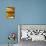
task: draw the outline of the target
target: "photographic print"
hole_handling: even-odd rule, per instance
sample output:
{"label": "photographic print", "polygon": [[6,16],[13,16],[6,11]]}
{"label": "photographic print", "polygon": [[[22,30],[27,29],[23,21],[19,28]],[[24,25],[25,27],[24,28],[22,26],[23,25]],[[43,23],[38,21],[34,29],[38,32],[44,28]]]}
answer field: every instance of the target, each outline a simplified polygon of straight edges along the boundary
{"label": "photographic print", "polygon": [[22,24],[18,25],[18,32],[19,36],[18,34],[20,45],[24,45],[25,44],[26,46],[26,43],[30,45],[32,45],[30,43],[34,44],[32,43],[37,42],[37,43],[40,42],[46,42],[46,25],[37,25],[25,24]]}
{"label": "photographic print", "polygon": [[6,14],[7,18],[15,18],[15,7],[10,7],[10,6],[6,8]]}

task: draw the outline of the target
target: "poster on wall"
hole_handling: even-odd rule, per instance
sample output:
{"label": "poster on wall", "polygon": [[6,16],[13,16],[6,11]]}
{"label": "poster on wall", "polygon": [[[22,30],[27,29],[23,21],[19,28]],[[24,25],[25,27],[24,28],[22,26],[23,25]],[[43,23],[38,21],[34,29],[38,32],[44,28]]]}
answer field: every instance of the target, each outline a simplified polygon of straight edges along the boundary
{"label": "poster on wall", "polygon": [[9,6],[6,8],[6,16],[7,18],[11,18],[11,19],[15,18],[15,7]]}
{"label": "poster on wall", "polygon": [[[20,25],[18,25],[18,31],[20,31],[20,42],[21,40],[31,40],[31,41],[46,41],[46,25],[31,25],[31,24],[20,24]],[[19,32],[18,33],[19,33]]]}

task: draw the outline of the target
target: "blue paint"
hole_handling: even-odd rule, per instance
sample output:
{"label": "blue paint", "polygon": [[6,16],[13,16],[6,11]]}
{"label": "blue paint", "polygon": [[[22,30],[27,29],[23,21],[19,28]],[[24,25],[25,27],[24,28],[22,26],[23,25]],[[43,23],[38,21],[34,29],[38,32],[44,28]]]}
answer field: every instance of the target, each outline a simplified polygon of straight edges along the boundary
{"label": "blue paint", "polygon": [[[18,31],[17,30],[17,24],[46,24],[46,0],[2,0],[4,1],[0,0],[0,26],[1,24],[0,29],[0,45],[1,43],[4,44],[4,43],[7,44],[8,42],[8,41],[7,37],[10,31],[11,32],[16,32],[16,35]],[[7,6],[11,6],[9,5],[16,7],[16,15],[15,13],[16,18],[13,20],[8,20],[4,17],[6,16],[5,10]],[[17,40],[16,38],[16,42],[17,44]]]}
{"label": "blue paint", "polygon": [[[17,34],[17,29],[16,20],[15,19],[13,20],[8,20],[4,17],[6,17],[6,7],[11,6],[17,7],[16,6],[16,0],[2,0],[4,1],[0,0],[0,26],[1,24],[0,29],[0,44],[7,44],[8,42],[8,34],[11,32],[16,32],[16,36]],[[15,42],[17,43],[17,41],[18,43],[17,38]]]}
{"label": "blue paint", "polygon": [[17,3],[16,6],[16,13],[17,19],[17,23],[22,24],[46,24],[46,0],[17,0],[16,3]]}

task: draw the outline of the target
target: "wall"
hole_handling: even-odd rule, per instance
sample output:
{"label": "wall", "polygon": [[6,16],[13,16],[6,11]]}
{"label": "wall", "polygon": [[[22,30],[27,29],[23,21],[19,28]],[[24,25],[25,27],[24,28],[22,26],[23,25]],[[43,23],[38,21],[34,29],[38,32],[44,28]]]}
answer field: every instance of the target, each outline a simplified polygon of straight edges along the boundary
{"label": "wall", "polygon": [[[18,32],[17,29],[17,24],[46,24],[46,0],[6,0],[8,1],[4,0],[0,0],[0,44],[3,43],[8,43],[8,41],[7,37],[10,31],[11,32],[12,31],[13,32]],[[16,7],[16,18],[13,20],[8,20],[4,17],[6,16],[5,10],[7,6],[9,6],[12,5],[15,7]],[[17,34],[18,33],[16,33],[16,34]],[[16,41],[17,43],[17,40]]]}
{"label": "wall", "polygon": [[17,23],[22,24],[46,24],[46,0],[16,0],[16,13],[17,19]]}
{"label": "wall", "polygon": [[[46,24],[46,0],[16,0],[16,15],[17,19],[16,17],[17,23],[18,24]],[[36,42],[31,42],[30,40],[28,41],[22,41],[20,42],[20,46],[46,46],[46,42],[43,41],[39,42],[40,41]],[[29,44],[28,45],[28,43],[29,43]]]}
{"label": "wall", "polygon": [[[8,34],[11,32],[16,32],[16,36],[17,34],[17,28],[16,19],[14,19],[10,20],[6,19],[6,7],[11,6],[17,7],[16,6],[16,0],[0,0],[0,44],[7,44],[8,42]],[[17,38],[15,42],[17,43]]]}

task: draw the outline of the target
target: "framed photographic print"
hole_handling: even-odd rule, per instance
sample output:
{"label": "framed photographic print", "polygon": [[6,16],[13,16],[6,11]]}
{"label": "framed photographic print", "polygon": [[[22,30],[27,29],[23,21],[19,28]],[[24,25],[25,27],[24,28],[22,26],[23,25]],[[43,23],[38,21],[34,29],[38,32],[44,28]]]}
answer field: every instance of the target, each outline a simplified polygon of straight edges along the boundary
{"label": "framed photographic print", "polygon": [[11,18],[11,19],[15,18],[15,7],[10,6],[6,8],[6,14],[7,18]]}

